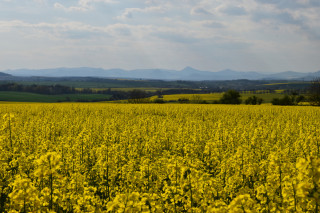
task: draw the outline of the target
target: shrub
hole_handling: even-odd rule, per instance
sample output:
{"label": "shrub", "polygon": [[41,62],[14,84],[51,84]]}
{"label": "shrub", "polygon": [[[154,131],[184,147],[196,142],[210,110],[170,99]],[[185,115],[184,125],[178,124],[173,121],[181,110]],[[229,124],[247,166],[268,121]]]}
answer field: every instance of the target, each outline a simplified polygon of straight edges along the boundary
{"label": "shrub", "polygon": [[241,97],[239,92],[235,90],[227,90],[229,91],[225,92],[220,100],[220,103],[225,104],[241,104],[242,100],[239,98]]}
{"label": "shrub", "polygon": [[179,98],[178,101],[180,103],[188,103],[191,101],[187,98]]}
{"label": "shrub", "polygon": [[297,105],[301,102],[305,100],[305,97],[301,95],[299,96],[295,95],[289,96],[290,95],[286,95],[282,98],[274,98],[271,103],[274,105]]}
{"label": "shrub", "polygon": [[282,98],[274,98],[271,103],[274,105],[295,105],[295,102],[294,102],[293,98],[287,95],[286,95]]}
{"label": "shrub", "polygon": [[153,101],[155,103],[161,104],[165,103],[165,102],[162,98],[158,98]]}
{"label": "shrub", "polygon": [[308,92],[308,99],[311,105],[318,106],[320,106],[320,78],[318,78],[314,80],[311,83],[311,85]]}
{"label": "shrub", "polygon": [[263,101],[263,99],[255,96],[252,96],[245,100],[245,104],[250,105],[261,105]]}

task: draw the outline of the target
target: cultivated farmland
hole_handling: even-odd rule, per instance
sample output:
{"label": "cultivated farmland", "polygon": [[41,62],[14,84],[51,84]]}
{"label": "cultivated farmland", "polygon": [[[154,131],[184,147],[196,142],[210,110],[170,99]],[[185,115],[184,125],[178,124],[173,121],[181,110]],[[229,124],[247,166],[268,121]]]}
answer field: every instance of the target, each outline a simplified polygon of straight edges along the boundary
{"label": "cultivated farmland", "polygon": [[265,105],[258,106],[194,105],[167,104],[163,105],[115,104],[4,104],[0,105],[1,125],[0,152],[0,212],[283,212],[319,212],[320,174],[320,109],[315,107],[281,107]]}

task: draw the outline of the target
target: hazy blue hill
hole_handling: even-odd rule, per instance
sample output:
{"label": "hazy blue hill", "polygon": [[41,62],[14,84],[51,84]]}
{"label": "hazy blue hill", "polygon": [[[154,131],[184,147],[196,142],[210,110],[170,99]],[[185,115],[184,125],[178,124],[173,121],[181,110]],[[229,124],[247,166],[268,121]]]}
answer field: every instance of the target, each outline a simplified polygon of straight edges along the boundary
{"label": "hazy blue hill", "polygon": [[2,72],[0,72],[0,77],[8,77],[12,75]]}
{"label": "hazy blue hill", "polygon": [[133,70],[129,71],[126,73],[128,77],[132,78],[136,78],[153,79],[157,79],[170,80],[175,79],[173,80],[179,79],[179,77],[177,71],[172,70],[160,69],[135,69],[137,70]]}
{"label": "hazy blue hill", "polygon": [[84,67],[78,68],[64,68],[42,69],[35,70],[31,69],[8,70],[3,72],[0,76],[32,76],[55,77],[88,77],[117,78],[140,79],[149,79],[172,80],[186,80],[191,81],[214,80],[236,80],[240,79],[255,80],[261,80],[265,79],[272,80],[308,80],[313,79],[316,77],[320,77],[320,71],[312,73],[304,73],[289,71],[277,73],[267,74],[251,71],[250,72],[238,71],[228,69],[216,72],[198,70],[191,67],[186,67],[180,71],[163,69],[137,69],[133,70],[115,69],[108,69]]}
{"label": "hazy blue hill", "polygon": [[292,80],[302,78],[309,74],[307,73],[302,73],[290,71],[285,71],[287,72],[282,72],[274,74],[271,74],[266,77],[268,79],[283,79]]}
{"label": "hazy blue hill", "polygon": [[229,77],[228,81],[229,80],[245,79],[252,80],[256,80],[264,78],[266,75],[261,73],[255,72],[248,72],[236,71],[228,69],[224,70],[217,72],[216,73],[217,78],[219,78],[219,80],[223,80],[227,77]]}
{"label": "hazy blue hill", "polygon": [[[55,77],[105,77],[106,73],[106,70],[99,68],[82,67],[78,68],[63,68],[41,69],[27,69],[11,70],[5,71],[5,72],[15,76],[34,76]],[[125,76],[125,71],[121,69],[112,69],[108,70],[108,75],[110,75],[110,77],[121,75]]]}
{"label": "hazy blue hill", "polygon": [[320,78],[320,71],[318,71],[314,73],[310,73],[302,78],[304,79],[302,80],[309,81],[314,80],[316,78]]}

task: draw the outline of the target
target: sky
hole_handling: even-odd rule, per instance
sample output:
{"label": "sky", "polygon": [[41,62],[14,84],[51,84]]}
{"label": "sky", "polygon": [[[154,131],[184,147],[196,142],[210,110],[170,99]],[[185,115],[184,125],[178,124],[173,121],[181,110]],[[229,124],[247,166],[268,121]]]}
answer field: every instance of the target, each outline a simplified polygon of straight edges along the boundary
{"label": "sky", "polygon": [[188,65],[200,70],[215,71],[230,69],[241,71],[256,71],[265,73],[287,71],[312,72],[320,70],[320,0],[314,0],[63,0],[0,0],[0,70],[25,68],[34,69],[66,67],[83,67],[135,69],[156,68],[181,70]]}

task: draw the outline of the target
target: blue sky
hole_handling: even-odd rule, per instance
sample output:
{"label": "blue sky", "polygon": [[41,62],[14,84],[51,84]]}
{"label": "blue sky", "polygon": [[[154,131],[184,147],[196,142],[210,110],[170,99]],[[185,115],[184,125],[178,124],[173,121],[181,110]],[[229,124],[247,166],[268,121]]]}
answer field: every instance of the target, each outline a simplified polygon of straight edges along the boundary
{"label": "blue sky", "polygon": [[130,69],[147,68],[182,69],[186,66],[191,66],[198,69],[212,71],[217,71],[225,69],[266,72],[293,71],[308,72],[320,70],[320,0],[120,0],[0,0],[0,70],[25,68],[83,67],[119,68]]}

